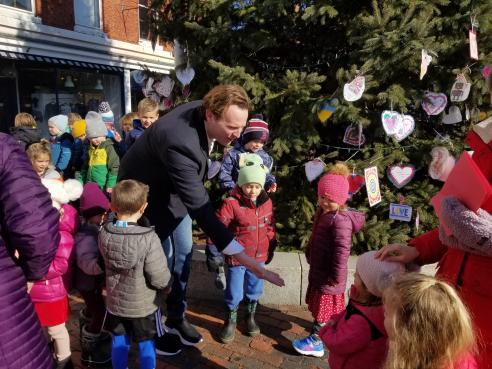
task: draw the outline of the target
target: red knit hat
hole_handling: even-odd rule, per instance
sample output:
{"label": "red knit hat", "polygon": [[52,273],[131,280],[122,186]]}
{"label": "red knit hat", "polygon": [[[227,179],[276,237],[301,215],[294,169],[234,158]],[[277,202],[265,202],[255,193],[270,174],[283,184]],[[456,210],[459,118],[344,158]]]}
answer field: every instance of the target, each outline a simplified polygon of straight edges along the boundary
{"label": "red knit hat", "polygon": [[268,123],[263,120],[261,115],[257,115],[248,121],[245,129],[242,136],[242,143],[245,144],[253,140],[258,139],[264,143],[268,140],[269,136],[269,132]]}
{"label": "red knit hat", "polygon": [[80,198],[80,211],[82,216],[87,219],[93,216],[97,215],[102,214],[109,210],[110,206],[109,200],[96,183],[90,182],[84,185],[82,196]]}
{"label": "red knit hat", "polygon": [[343,164],[340,163],[335,165],[329,173],[325,175],[319,180],[318,185],[318,196],[327,196],[334,202],[340,205],[344,205],[349,197],[349,183],[347,177],[349,173],[348,168]]}

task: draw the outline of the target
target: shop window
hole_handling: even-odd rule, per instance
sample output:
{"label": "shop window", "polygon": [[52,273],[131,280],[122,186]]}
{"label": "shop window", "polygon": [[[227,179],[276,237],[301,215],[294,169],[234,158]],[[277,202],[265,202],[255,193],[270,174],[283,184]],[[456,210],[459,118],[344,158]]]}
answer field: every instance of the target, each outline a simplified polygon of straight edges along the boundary
{"label": "shop window", "polygon": [[151,40],[152,22],[156,19],[158,15],[156,11],[149,7],[150,0],[139,0],[139,18],[140,36],[140,40]]}
{"label": "shop window", "polygon": [[75,26],[86,27],[100,29],[100,0],[75,0],[74,3]]}
{"label": "shop window", "polygon": [[28,11],[32,11],[32,0],[0,0],[0,5],[4,5],[15,8]]}

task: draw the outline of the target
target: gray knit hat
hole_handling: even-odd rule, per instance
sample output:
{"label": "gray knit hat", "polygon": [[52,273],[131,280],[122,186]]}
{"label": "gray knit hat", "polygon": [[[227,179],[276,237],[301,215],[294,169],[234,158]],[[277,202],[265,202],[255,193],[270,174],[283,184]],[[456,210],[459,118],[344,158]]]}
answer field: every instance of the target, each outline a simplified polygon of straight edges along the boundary
{"label": "gray knit hat", "polygon": [[93,111],[89,111],[85,117],[86,123],[86,134],[88,139],[99,137],[107,137],[107,129],[100,114]]}

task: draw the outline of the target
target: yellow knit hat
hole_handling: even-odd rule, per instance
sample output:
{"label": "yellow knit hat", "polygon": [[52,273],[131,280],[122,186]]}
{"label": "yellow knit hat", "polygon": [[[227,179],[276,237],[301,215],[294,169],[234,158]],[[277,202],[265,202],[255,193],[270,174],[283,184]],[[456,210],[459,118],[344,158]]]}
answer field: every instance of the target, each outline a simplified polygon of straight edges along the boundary
{"label": "yellow knit hat", "polygon": [[82,119],[80,120],[75,121],[72,127],[72,135],[74,138],[78,138],[86,134],[86,121]]}

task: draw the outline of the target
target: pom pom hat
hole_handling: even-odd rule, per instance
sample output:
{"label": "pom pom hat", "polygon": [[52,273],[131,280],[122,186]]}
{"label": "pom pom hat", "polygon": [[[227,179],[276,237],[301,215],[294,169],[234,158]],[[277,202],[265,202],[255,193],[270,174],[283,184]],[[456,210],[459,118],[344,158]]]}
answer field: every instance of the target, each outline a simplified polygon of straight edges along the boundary
{"label": "pom pom hat", "polygon": [[263,120],[261,116],[256,116],[247,122],[245,130],[243,132],[241,142],[245,144],[253,140],[259,140],[264,143],[268,140],[269,136],[269,132],[268,123]]}
{"label": "pom pom hat", "polygon": [[347,178],[349,174],[349,171],[345,164],[338,163],[331,168],[329,172],[320,179],[318,183],[318,196],[326,196],[332,201],[340,205],[344,205],[349,197],[349,183]]}

